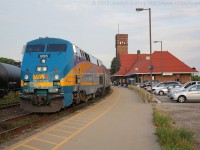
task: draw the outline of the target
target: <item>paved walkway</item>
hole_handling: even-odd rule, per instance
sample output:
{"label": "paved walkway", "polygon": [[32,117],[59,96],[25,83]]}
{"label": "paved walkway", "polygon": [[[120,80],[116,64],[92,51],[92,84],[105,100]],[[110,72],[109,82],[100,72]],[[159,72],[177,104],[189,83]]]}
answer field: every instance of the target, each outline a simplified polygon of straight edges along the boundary
{"label": "paved walkway", "polygon": [[144,104],[138,95],[132,91],[126,88],[120,87],[113,87],[113,94],[104,100],[97,104],[79,112],[48,128],[43,131],[21,141],[20,142],[10,146],[8,149],[40,149],[81,150],[160,150],[161,148],[159,144],[156,139],[155,131],[155,127],[152,121],[152,107],[148,104]]}

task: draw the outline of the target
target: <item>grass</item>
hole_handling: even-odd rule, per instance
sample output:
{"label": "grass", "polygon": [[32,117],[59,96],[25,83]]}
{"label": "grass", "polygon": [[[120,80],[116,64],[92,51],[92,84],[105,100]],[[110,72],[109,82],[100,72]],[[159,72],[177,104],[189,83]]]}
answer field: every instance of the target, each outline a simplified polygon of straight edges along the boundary
{"label": "grass", "polygon": [[9,94],[4,97],[5,98],[0,99],[0,105],[6,105],[15,103],[19,103],[19,92],[9,92]]}
{"label": "grass", "polygon": [[160,144],[161,144],[163,150],[195,150],[193,133],[189,130],[184,128],[176,128],[171,126],[172,122],[172,120],[168,115],[161,111],[159,111],[156,109],[154,109],[153,114],[154,122],[157,127],[156,131],[156,135],[158,136]]}

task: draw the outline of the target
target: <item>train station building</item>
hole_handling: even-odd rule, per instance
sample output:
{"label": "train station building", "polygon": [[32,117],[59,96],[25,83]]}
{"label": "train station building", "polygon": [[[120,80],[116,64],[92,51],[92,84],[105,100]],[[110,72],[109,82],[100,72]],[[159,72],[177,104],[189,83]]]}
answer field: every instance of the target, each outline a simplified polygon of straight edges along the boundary
{"label": "train station building", "polygon": [[[121,83],[134,82],[140,83],[146,80],[150,80],[151,77],[149,68],[150,64],[150,54],[142,54],[140,50],[139,51],[138,49],[136,54],[128,54],[128,34],[117,34],[115,38],[116,42],[116,58],[118,58],[120,67],[119,71],[114,74],[113,76],[115,79],[117,83]],[[159,82],[168,81],[179,81],[180,83],[184,83],[190,81],[191,81],[193,75],[198,72],[195,68],[191,68],[168,51],[163,50],[165,51],[153,51],[152,54],[152,64],[153,68],[152,73],[152,80],[158,80]]]}

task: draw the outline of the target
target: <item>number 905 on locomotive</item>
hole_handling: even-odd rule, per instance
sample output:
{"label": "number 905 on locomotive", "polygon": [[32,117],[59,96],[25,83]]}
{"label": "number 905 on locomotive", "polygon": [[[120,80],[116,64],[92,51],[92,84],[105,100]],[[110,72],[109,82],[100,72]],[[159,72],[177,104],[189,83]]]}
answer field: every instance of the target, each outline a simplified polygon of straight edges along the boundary
{"label": "number 905 on locomotive", "polygon": [[63,108],[67,107],[74,103],[77,104],[81,102],[81,101],[85,102],[89,99],[103,94],[110,89],[110,79],[109,72],[100,60],[91,55],[86,52],[70,42],[66,40],[55,38],[38,38],[40,39],[33,40],[27,43],[24,47],[24,52],[21,69],[21,106],[25,111],[34,112],[54,112],[58,111]]}

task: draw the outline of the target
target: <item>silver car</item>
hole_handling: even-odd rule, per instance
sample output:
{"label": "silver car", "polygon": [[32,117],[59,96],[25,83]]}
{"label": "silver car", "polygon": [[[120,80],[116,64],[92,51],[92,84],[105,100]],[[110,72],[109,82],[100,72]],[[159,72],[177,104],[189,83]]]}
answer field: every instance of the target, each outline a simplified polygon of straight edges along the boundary
{"label": "silver car", "polygon": [[[174,84],[180,85],[180,83],[176,81],[168,81],[164,82],[161,82],[159,83],[154,86],[152,86],[152,90],[153,92],[158,89],[160,89],[169,85]],[[150,87],[146,89],[148,90],[147,91],[151,92],[149,91],[151,91],[151,87]]]}
{"label": "silver car", "polygon": [[181,91],[172,93],[172,96],[169,98],[175,101],[181,102],[182,103],[186,101],[187,100],[200,100],[200,85],[193,85]]}
{"label": "silver car", "polygon": [[183,85],[179,88],[175,88],[169,89],[167,94],[169,98],[171,98],[173,93],[181,91],[193,85],[195,85],[200,84],[200,81],[191,81],[189,82],[188,82]]}
{"label": "silver car", "polygon": [[173,84],[169,85],[165,87],[159,88],[161,89],[157,89],[153,92],[158,95],[162,95],[167,94],[168,90],[174,88],[180,88],[181,86],[181,84]]}

